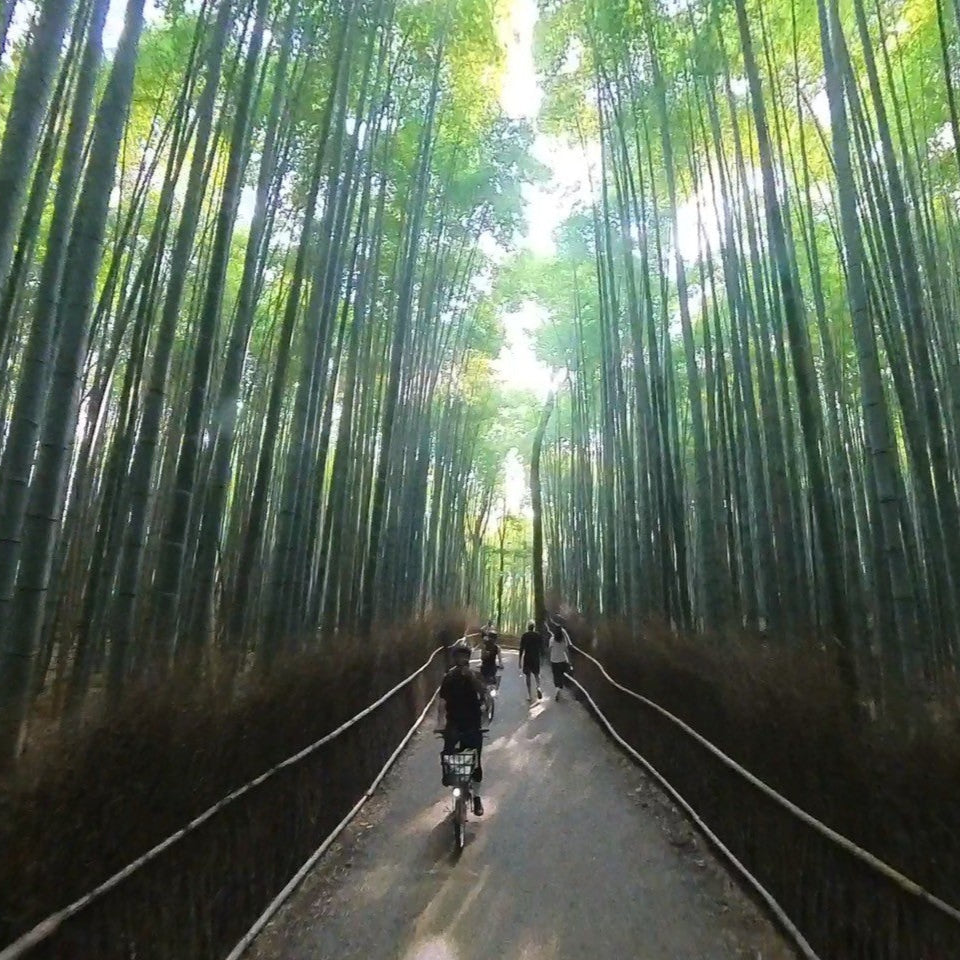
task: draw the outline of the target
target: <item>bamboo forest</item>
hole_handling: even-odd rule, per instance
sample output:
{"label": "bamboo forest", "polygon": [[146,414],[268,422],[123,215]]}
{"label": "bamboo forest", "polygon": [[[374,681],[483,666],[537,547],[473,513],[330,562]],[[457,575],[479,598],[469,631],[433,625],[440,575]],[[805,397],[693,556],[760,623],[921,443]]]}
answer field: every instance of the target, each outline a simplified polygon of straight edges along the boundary
{"label": "bamboo forest", "polygon": [[[853,774],[838,753],[823,761],[835,722],[862,746],[863,729],[922,772],[900,777],[902,809],[956,795],[960,682],[960,0],[0,0],[0,800],[50,776],[53,753],[125,723],[135,703],[162,702],[182,682],[224,711],[263,696],[291,664],[349,663],[378,681],[332,708],[319,737],[416,669],[435,646],[495,624],[505,645],[527,628],[573,638],[577,684],[597,683],[580,647],[664,705],[813,814],[858,842],[955,904],[960,881],[905,813],[899,840],[856,805],[899,759]],[[752,723],[797,728],[796,763],[811,767],[809,784],[733,723],[741,681],[769,684]],[[794,716],[775,702],[814,674],[833,707]],[[918,946],[846,953],[824,932],[820,956],[918,959],[960,955]],[[44,915],[0,899],[0,933],[13,938]],[[124,847],[111,872],[165,836],[162,831]],[[185,803],[165,826],[176,828],[203,808]],[[157,956],[209,956],[192,942]],[[121,956],[55,950],[42,956]]]}

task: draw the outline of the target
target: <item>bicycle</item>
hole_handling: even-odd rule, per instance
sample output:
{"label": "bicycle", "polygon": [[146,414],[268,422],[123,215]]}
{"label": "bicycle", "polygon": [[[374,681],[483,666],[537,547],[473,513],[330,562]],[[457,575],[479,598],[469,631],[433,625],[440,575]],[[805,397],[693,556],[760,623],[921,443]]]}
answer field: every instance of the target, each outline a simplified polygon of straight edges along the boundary
{"label": "bicycle", "polygon": [[494,718],[496,702],[500,685],[503,667],[498,667],[496,675],[492,678],[485,676],[481,678],[490,695],[490,703],[488,711],[488,722],[492,722]]}
{"label": "bicycle", "polygon": [[[465,831],[468,814],[473,797],[473,773],[477,766],[478,756],[478,748],[467,748],[453,753],[441,752],[441,763],[444,785],[452,787],[453,807],[451,813],[454,835],[454,851],[457,855],[463,850],[465,843]],[[479,732],[483,735],[489,731],[483,727]],[[436,731],[437,736],[444,737],[443,731]]]}

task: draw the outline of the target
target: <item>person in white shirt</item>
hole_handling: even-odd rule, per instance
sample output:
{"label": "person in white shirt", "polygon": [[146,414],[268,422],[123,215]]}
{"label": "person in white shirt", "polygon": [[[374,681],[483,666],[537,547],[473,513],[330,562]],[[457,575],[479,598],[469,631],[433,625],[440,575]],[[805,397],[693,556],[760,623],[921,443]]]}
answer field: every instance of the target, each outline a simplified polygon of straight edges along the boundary
{"label": "person in white shirt", "polygon": [[553,677],[553,681],[556,688],[555,700],[559,701],[564,687],[566,674],[571,671],[570,654],[570,641],[569,636],[564,628],[558,624],[553,624],[553,629],[549,637],[549,656]]}

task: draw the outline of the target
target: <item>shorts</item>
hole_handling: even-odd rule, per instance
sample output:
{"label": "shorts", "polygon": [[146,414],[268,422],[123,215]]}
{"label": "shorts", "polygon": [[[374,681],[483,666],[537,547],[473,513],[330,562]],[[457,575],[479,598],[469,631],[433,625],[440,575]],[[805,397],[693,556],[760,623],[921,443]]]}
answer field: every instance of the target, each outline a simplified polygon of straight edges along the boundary
{"label": "shorts", "polygon": [[562,689],[565,684],[565,675],[569,669],[570,665],[566,662],[551,662],[554,684],[558,689]]}
{"label": "shorts", "polygon": [[523,665],[523,674],[528,675],[533,674],[539,676],[540,672],[540,662],[539,658],[535,659],[533,658],[525,657]]}
{"label": "shorts", "polygon": [[488,683],[492,683],[496,681],[498,671],[495,663],[492,667],[481,666],[481,675],[483,680]]}

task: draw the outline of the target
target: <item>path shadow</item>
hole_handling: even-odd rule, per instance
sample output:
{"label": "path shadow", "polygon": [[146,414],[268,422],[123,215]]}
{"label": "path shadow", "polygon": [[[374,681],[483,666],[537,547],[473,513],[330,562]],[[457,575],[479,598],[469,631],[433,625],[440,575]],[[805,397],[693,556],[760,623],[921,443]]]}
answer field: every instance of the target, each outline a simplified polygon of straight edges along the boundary
{"label": "path shadow", "polygon": [[[725,939],[728,928],[708,901],[698,876],[662,836],[659,825],[635,807],[624,772],[597,727],[573,701],[545,701],[532,707],[510,695],[500,700],[494,735],[485,747],[483,795],[486,815],[468,820],[465,850],[454,854],[448,789],[439,786],[439,766],[432,742],[412,752],[402,779],[395,783],[387,816],[365,839],[352,873],[333,893],[331,906],[319,923],[310,921],[291,937],[297,946],[279,955],[285,960],[479,960],[728,960],[746,955]],[[781,954],[763,953],[763,960],[780,960]],[[518,680],[503,685],[516,692]]]}

